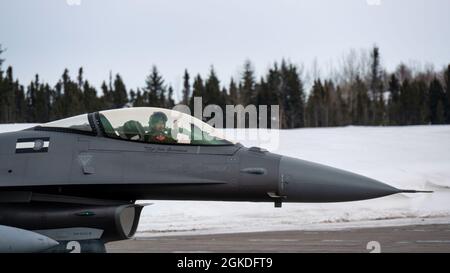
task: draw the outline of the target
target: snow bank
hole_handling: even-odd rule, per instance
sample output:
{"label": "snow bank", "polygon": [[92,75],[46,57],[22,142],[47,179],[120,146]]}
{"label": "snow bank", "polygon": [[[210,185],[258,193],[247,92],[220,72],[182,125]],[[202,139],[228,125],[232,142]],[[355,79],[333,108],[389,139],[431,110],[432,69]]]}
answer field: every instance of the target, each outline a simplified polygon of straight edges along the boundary
{"label": "snow bank", "polygon": [[285,203],[282,208],[274,208],[272,203],[204,202],[180,201],[155,201],[153,205],[146,208],[141,219],[138,236],[148,236],[176,234],[197,234],[302,229],[312,230],[395,225],[450,223],[450,126],[365,127],[349,127],[283,130],[271,135],[276,139],[269,141],[242,140],[246,146],[258,145],[267,148],[273,152],[316,162],[347,170],[374,178],[399,188],[422,190],[434,190],[433,194],[399,194],[371,200],[341,203],[311,204],[305,203],[289,204]]}

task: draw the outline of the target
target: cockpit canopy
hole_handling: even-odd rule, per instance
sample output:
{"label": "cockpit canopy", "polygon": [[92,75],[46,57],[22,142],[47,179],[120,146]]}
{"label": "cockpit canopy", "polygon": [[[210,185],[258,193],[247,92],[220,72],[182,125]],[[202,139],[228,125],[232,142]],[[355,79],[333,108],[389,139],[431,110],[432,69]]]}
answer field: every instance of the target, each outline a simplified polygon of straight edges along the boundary
{"label": "cockpit canopy", "polygon": [[[146,107],[135,107],[101,111],[93,115],[93,119],[97,119],[100,129],[106,137],[149,143],[172,144],[209,145],[231,145],[235,143],[225,139],[221,131],[196,118],[181,112],[162,108]],[[88,113],[82,115],[76,116],[43,124],[42,127],[47,128],[62,128],[84,132],[94,132],[95,124],[91,124]]]}
{"label": "cockpit canopy", "polygon": [[84,114],[76,116],[67,118],[54,121],[43,124],[39,127],[58,128],[65,128],[67,129],[80,131],[87,132],[93,132],[93,130],[88,118],[88,114]]}

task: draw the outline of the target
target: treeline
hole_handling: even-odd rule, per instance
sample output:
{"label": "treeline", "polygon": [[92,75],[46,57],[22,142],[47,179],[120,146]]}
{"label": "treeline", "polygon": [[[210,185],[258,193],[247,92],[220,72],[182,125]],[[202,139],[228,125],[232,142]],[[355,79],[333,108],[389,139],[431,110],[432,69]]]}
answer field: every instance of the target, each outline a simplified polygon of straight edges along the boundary
{"label": "treeline", "polygon": [[25,86],[14,78],[12,67],[1,70],[2,61],[0,58],[0,123],[27,122],[40,123],[94,111],[134,106],[150,106],[171,108],[178,103],[182,103],[193,107],[193,97],[202,97],[204,105],[215,104],[224,108],[226,104],[238,105],[279,105],[280,113],[280,127],[286,128],[339,126],[348,125],[392,125],[441,124],[450,123],[450,65],[441,71],[436,71],[432,68],[422,69],[401,64],[392,72],[387,72],[381,64],[379,49],[375,47],[368,52],[357,53],[352,51],[344,57],[339,67],[325,79],[318,73],[313,71],[311,87],[306,90],[304,70],[286,60],[273,64],[264,75],[258,79],[250,61],[245,61],[240,79],[232,79],[225,85],[221,83],[213,68],[204,79],[200,74],[192,77],[186,69],[183,78],[182,97],[180,101],[174,101],[174,89],[166,83],[156,66],[152,67],[143,87],[128,90],[120,75],[110,75],[109,80],[103,82],[99,91],[84,77],[82,67],[78,71],[76,78],[72,79],[67,68],[55,86],[40,81],[39,76]]}

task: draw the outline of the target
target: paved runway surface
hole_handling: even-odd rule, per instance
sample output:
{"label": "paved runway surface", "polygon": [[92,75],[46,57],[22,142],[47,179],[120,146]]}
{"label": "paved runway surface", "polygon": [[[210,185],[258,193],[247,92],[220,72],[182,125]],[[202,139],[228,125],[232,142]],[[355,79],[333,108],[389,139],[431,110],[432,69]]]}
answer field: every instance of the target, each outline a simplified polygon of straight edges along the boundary
{"label": "paved runway surface", "polygon": [[369,252],[373,251],[390,252],[450,252],[450,224],[441,224],[437,225],[426,225],[391,227],[352,229],[329,231],[282,231],[224,234],[181,236],[174,236],[139,238],[125,241],[113,242],[106,245],[108,252],[241,252]]}

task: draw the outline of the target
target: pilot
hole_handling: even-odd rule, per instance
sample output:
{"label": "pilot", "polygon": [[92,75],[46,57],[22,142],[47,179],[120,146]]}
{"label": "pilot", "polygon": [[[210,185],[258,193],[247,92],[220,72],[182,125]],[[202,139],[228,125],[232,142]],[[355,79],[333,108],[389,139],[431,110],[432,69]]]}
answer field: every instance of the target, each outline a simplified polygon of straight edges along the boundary
{"label": "pilot", "polygon": [[126,139],[143,141],[144,139],[145,131],[143,127],[139,121],[133,120],[129,120],[124,124],[122,128],[123,134],[126,138]]}
{"label": "pilot", "polygon": [[166,127],[167,120],[168,120],[166,115],[162,112],[155,112],[150,116],[149,121],[149,131],[146,137],[147,142],[162,143],[176,143],[176,141],[171,135],[171,129]]}

